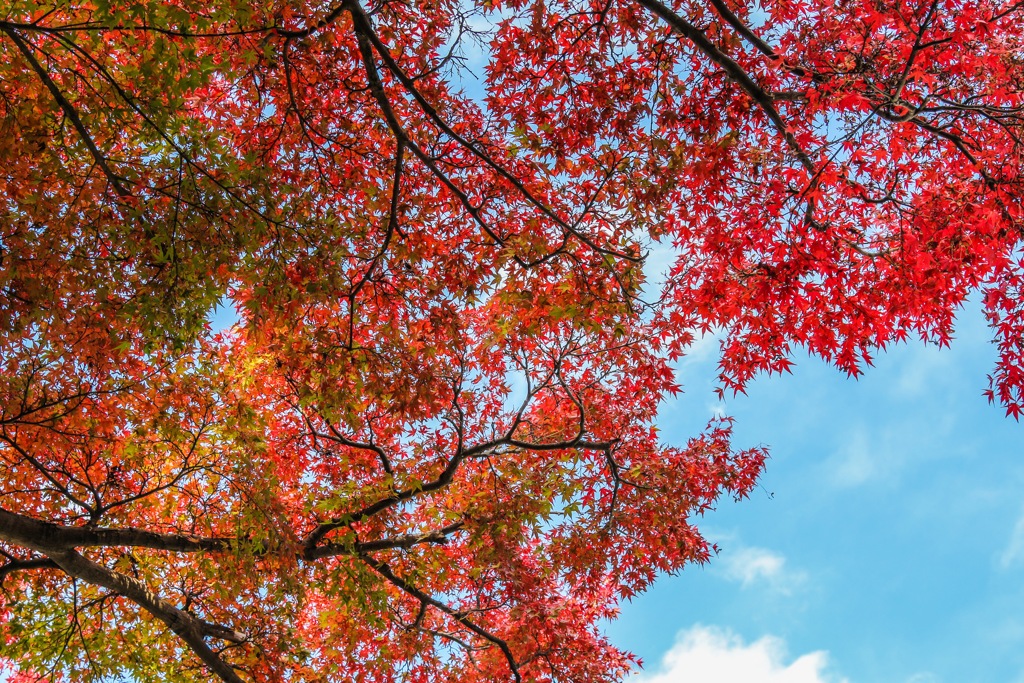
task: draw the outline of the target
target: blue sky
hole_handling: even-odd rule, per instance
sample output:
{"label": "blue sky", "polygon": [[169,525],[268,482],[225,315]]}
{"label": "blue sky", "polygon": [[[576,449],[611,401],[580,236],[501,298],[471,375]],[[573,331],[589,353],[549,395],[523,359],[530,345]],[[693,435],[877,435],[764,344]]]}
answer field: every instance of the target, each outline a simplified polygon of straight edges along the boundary
{"label": "blue sky", "polygon": [[816,359],[798,358],[793,375],[757,378],[746,395],[718,403],[714,394],[715,340],[705,340],[679,368],[686,395],[666,405],[659,424],[667,441],[681,443],[700,428],[715,410],[736,416],[735,443],[740,446],[769,445],[772,455],[758,489],[748,501],[723,503],[698,523],[722,551],[707,567],[691,567],[674,577],[664,577],[646,594],[623,606],[621,618],[607,627],[611,640],[643,656],[646,671],[634,683],[698,683],[739,680],[745,683],[1024,683],[1024,456],[1019,445],[1024,428],[981,396],[996,354],[977,303],[961,311],[956,342],[946,350],[916,342],[889,350],[857,381]]}

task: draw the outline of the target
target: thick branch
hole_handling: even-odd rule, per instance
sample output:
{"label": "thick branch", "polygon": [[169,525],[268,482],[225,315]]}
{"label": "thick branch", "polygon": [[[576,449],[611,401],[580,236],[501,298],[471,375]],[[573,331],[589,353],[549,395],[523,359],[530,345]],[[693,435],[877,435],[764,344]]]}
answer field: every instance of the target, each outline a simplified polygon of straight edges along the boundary
{"label": "thick branch", "polygon": [[245,636],[225,627],[205,622],[171,604],[150,591],[141,581],[111,570],[90,560],[73,549],[77,546],[127,545],[174,550],[201,550],[201,540],[183,536],[157,534],[132,530],[108,530],[68,527],[42,522],[19,514],[0,509],[0,539],[13,543],[45,555],[58,567],[71,576],[91,584],[105,588],[132,601],[166,624],[215,673],[227,683],[242,683],[242,679],[204,641],[204,636],[211,636],[237,644],[245,641]]}
{"label": "thick branch", "polygon": [[120,178],[111,169],[104,154],[99,150],[75,108],[62,92],[33,54],[31,48],[17,32],[5,26],[0,26],[0,30],[7,35],[17,47],[30,66],[47,88],[61,109],[68,118],[84,143],[98,166],[111,184],[117,194],[122,198],[127,198],[132,195],[123,185]]}
{"label": "thick branch", "polygon": [[750,96],[768,117],[807,172],[814,176],[816,172],[813,162],[799,144],[776,108],[772,95],[759,86],[739,64],[721,50],[698,28],[657,0],[636,0],[636,2],[664,20],[676,32],[688,39],[701,52],[724,70],[728,77]]}
{"label": "thick branch", "polygon": [[778,56],[774,49],[747,27],[731,9],[725,4],[724,0],[710,0],[711,3],[722,17],[742,36],[753,45],[763,54],[773,59],[778,59]]}
{"label": "thick branch", "polygon": [[65,526],[39,520],[0,508],[0,539],[44,553],[56,549],[66,550],[89,547],[130,547],[179,552],[225,551],[233,545],[231,539],[204,537],[182,534],[159,533],[130,528],[120,529]]}
{"label": "thick branch", "polygon": [[0,567],[0,588],[8,576],[16,572],[37,569],[47,569],[58,568],[58,565],[48,558],[38,558],[29,560],[11,560]]}
{"label": "thick branch", "polygon": [[245,642],[245,636],[224,627],[205,623],[191,614],[179,609],[153,593],[140,581],[103,567],[73,550],[50,550],[47,554],[67,574],[91,584],[106,588],[132,601],[161,621],[185,642],[192,651],[220,678],[227,683],[244,683],[232,667],[227,663],[205,643],[204,636],[212,636],[236,643]]}

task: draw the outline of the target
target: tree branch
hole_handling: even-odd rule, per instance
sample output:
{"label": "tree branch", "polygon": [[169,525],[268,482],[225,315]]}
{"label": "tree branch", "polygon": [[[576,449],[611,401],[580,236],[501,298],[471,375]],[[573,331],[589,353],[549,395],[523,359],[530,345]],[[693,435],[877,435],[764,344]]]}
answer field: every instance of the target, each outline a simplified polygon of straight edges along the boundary
{"label": "tree branch", "polygon": [[39,558],[28,560],[12,560],[0,566],[0,588],[2,586],[7,577],[16,572],[37,569],[42,569],[59,568],[57,564],[48,558]]}
{"label": "tree branch", "polygon": [[567,233],[571,234],[597,253],[605,254],[636,263],[642,260],[638,256],[599,246],[589,237],[557,215],[553,209],[540,200],[512,173],[473,143],[455,131],[444,119],[437,110],[422,94],[411,77],[407,75],[375,32],[368,16],[356,0],[349,0],[352,7],[353,22],[357,29],[365,35],[381,58],[385,66],[420,106],[421,110],[435,123],[439,129],[480,160],[511,185],[533,206]]}
{"label": "tree branch", "polygon": [[418,599],[423,603],[431,605],[452,618],[472,632],[498,647],[504,655],[508,663],[515,681],[521,683],[522,679],[517,662],[507,642],[478,625],[463,614],[458,612],[432,596],[422,591],[394,573],[387,564],[368,555],[363,554],[359,557],[389,582],[408,594]]}
{"label": "tree branch", "polygon": [[47,554],[49,550],[66,550],[89,547],[132,547],[177,552],[228,551],[232,546],[232,539],[145,531],[138,529],[120,529],[66,526],[42,521],[0,508],[0,539]]}
{"label": "tree branch", "polygon": [[347,555],[393,549],[408,549],[414,546],[427,543],[443,545],[449,541],[449,535],[460,529],[464,526],[464,522],[460,521],[439,529],[423,533],[402,535],[373,541],[357,542],[351,546],[343,544],[335,544],[329,543],[315,548],[304,555],[305,559],[316,559],[338,555]]}
{"label": "tree branch", "polygon": [[74,107],[62,92],[33,54],[31,48],[17,32],[6,26],[0,26],[0,30],[10,38],[34,71],[50,92],[54,99],[68,118],[91,154],[94,160],[113,187],[116,193],[123,199],[131,197],[131,193],[123,186],[121,180],[111,169],[105,156],[98,148]]}
{"label": "tree branch", "polygon": [[674,31],[687,38],[701,52],[724,70],[728,77],[750,96],[768,117],[807,172],[813,176],[817,174],[815,166],[806,152],[802,149],[775,106],[772,95],[759,86],[739,64],[713,44],[702,31],[669,8],[657,0],[636,0],[636,2],[666,22]]}
{"label": "tree branch", "polygon": [[69,575],[95,585],[106,588],[132,601],[161,621],[185,642],[190,649],[220,678],[227,683],[244,683],[235,670],[205,643],[204,635],[223,639],[233,643],[245,643],[245,636],[225,627],[207,623],[189,613],[179,609],[150,591],[142,582],[99,565],[73,550],[39,550],[48,554],[53,561]]}

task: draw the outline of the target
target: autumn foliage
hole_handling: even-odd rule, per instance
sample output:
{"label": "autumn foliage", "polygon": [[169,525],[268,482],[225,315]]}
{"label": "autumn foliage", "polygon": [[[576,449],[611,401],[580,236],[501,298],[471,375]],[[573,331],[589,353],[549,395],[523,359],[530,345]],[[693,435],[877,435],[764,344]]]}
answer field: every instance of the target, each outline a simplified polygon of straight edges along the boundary
{"label": "autumn foliage", "polygon": [[[0,651],[20,679],[176,681],[605,681],[619,679],[634,663],[600,634],[618,601],[711,552],[691,521],[723,495],[744,497],[754,485],[766,453],[733,449],[727,419],[682,444],[664,444],[655,427],[660,402],[679,390],[674,366],[698,334],[714,331],[721,339],[721,390],[740,391],[757,373],[785,371],[800,346],[856,374],[879,348],[909,338],[949,343],[957,308],[979,291],[1000,352],[988,395],[1015,417],[1024,409],[1024,176],[1024,5],[1014,0],[771,0],[741,5],[734,0],[395,1],[161,0],[4,0],[0,31]],[[673,259],[663,284],[643,269],[653,249]],[[217,308],[237,311],[238,323],[225,329],[210,323]]]}

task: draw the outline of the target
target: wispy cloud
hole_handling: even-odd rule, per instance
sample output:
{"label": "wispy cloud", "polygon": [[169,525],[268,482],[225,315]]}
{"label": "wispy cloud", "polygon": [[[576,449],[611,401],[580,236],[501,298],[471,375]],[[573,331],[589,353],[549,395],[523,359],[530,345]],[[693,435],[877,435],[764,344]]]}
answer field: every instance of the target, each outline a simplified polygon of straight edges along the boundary
{"label": "wispy cloud", "polygon": [[722,563],[724,572],[728,578],[738,581],[745,587],[759,580],[773,581],[779,579],[782,575],[786,559],[781,555],[763,548],[747,547],[725,554]]}
{"label": "wispy cloud", "polygon": [[847,679],[827,673],[828,655],[826,651],[817,651],[802,655],[786,663],[789,659],[785,642],[780,638],[768,635],[748,644],[741,637],[726,629],[697,625],[679,633],[675,644],[664,656],[658,670],[633,676],[629,683],[720,683],[724,682],[751,683],[848,683]]}
{"label": "wispy cloud", "polygon": [[722,419],[727,415],[726,404],[720,401],[719,402],[709,403],[706,405],[709,415],[715,419]]}
{"label": "wispy cloud", "polygon": [[1005,570],[1024,565],[1024,512],[1022,512],[1016,523],[1004,548],[999,557],[998,562],[1000,568]]}
{"label": "wispy cloud", "polygon": [[927,390],[936,386],[936,378],[942,378],[947,375],[952,364],[952,353],[948,350],[931,345],[916,348],[914,352],[906,355],[906,360],[890,390],[895,396],[914,397],[922,395]]}
{"label": "wispy cloud", "polygon": [[829,460],[829,472],[833,484],[841,488],[861,486],[879,473],[879,467],[877,447],[872,445],[868,432],[865,428],[860,427],[850,433],[845,443]]}
{"label": "wispy cloud", "polygon": [[763,548],[744,546],[723,551],[714,565],[726,579],[738,582],[744,588],[760,584],[776,591],[788,594],[805,582],[807,577],[804,572],[787,567],[786,558],[779,553]]}

